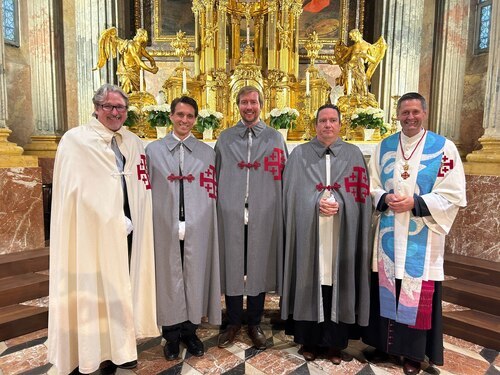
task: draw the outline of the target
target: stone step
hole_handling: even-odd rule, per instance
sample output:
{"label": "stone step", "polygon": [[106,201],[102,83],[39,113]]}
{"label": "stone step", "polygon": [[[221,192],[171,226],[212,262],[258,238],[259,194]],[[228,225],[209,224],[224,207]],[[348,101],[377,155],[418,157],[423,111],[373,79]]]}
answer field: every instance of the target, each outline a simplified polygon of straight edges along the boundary
{"label": "stone step", "polygon": [[500,262],[494,262],[472,257],[446,253],[444,257],[444,269],[445,275],[476,282],[500,287]]}
{"label": "stone step", "polygon": [[43,271],[49,269],[49,247],[34,250],[24,251],[0,255],[0,278],[33,272]]}
{"label": "stone step", "polygon": [[443,300],[458,305],[495,315],[500,314],[500,287],[483,284],[467,280],[459,279],[455,279],[453,280],[445,280],[443,283]]}
{"label": "stone step", "polygon": [[35,273],[27,273],[21,275],[11,276],[0,279],[0,307],[13,305],[41,297],[48,296],[49,290],[49,276],[47,275]]}
{"label": "stone step", "polygon": [[455,311],[443,313],[443,330],[446,334],[460,338],[464,340],[472,342],[490,349],[500,351],[500,317],[479,311],[471,310],[465,310],[463,311]]}
{"label": "stone step", "polygon": [[20,305],[12,305],[10,306],[0,308],[0,341],[2,341],[36,331],[42,329],[47,328],[48,324],[48,309],[43,307]]}

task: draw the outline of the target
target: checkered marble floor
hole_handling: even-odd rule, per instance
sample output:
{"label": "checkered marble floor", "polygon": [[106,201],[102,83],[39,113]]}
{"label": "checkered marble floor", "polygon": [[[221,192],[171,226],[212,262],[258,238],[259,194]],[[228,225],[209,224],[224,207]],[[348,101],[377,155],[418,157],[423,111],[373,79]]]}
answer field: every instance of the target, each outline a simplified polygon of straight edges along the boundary
{"label": "checkered marble floor", "polygon": [[[268,339],[268,349],[264,351],[254,349],[244,329],[239,332],[234,346],[224,349],[217,348],[218,327],[202,324],[198,330],[198,335],[204,343],[206,354],[202,357],[192,357],[181,345],[181,359],[169,362],[164,359],[162,347],[163,343],[161,337],[143,340],[138,343],[138,367],[133,370],[117,370],[117,375],[182,374],[228,374],[232,375],[247,374],[262,375],[273,374],[310,375],[333,374],[357,374],[362,375],[403,374],[400,364],[391,362],[375,363],[368,363],[363,355],[366,345],[359,341],[351,341],[346,351],[355,358],[349,362],[344,362],[337,366],[325,359],[319,358],[312,362],[306,362],[298,352],[299,347],[294,343],[291,337],[284,334],[282,323],[279,319],[277,298],[270,296],[266,298],[266,309],[262,327]],[[0,343],[0,374],[57,374],[56,370],[46,359],[47,349],[45,345],[47,333],[46,329]],[[485,348],[456,338],[445,335],[445,365],[441,367],[427,367],[420,373],[427,374],[500,374],[500,357],[497,351]]]}

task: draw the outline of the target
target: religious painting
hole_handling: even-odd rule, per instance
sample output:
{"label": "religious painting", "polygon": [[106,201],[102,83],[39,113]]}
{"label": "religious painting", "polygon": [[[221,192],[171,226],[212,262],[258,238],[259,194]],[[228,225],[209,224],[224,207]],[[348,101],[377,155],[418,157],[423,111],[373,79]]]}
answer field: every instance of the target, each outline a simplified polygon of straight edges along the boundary
{"label": "religious painting", "polygon": [[302,13],[299,20],[299,39],[306,39],[315,30],[320,39],[334,40],[339,39],[342,19],[342,11],[341,6],[342,0],[303,0],[302,9]]}
{"label": "religious painting", "polygon": [[154,6],[153,10],[154,14],[154,29],[153,40],[154,42],[163,41],[170,41],[180,29],[187,34],[185,35],[194,39],[195,31],[195,18],[191,8],[192,8],[192,1],[180,0],[154,0]]}
{"label": "religious painting", "polygon": [[322,55],[329,55],[333,53],[335,43],[340,40],[346,43],[349,30],[355,28],[359,28],[362,32],[363,23],[362,16],[364,12],[364,0],[302,0],[302,13],[299,19],[299,34],[300,52],[303,57],[305,51],[303,47],[309,35],[315,30],[323,46],[320,52],[320,60]]}

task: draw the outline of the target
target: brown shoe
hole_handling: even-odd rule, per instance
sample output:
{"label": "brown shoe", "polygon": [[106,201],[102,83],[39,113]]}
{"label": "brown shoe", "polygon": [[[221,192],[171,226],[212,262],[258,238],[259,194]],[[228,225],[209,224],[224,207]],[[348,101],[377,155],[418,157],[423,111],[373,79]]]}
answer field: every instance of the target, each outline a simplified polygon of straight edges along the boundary
{"label": "brown shoe", "polygon": [[333,364],[338,365],[341,363],[342,359],[342,354],[340,349],[331,347],[331,348],[328,349],[326,356],[327,359],[330,360]]}
{"label": "brown shoe", "polygon": [[421,369],[421,365],[420,362],[418,362],[411,360],[407,358],[404,358],[403,364],[403,368],[404,374],[409,375],[415,375],[419,373]]}
{"label": "brown shoe", "polygon": [[228,325],[226,329],[218,336],[218,347],[223,348],[225,348],[231,346],[234,341],[235,337],[240,330],[241,326],[237,325]]}
{"label": "brown shoe", "polygon": [[299,350],[298,353],[303,355],[303,356],[306,361],[314,361],[316,358],[316,351],[314,347],[312,346],[302,345]]}
{"label": "brown shoe", "polygon": [[266,337],[263,332],[260,326],[258,325],[254,325],[252,326],[248,326],[248,334],[253,343],[255,348],[260,350],[264,350],[267,348],[266,343]]}

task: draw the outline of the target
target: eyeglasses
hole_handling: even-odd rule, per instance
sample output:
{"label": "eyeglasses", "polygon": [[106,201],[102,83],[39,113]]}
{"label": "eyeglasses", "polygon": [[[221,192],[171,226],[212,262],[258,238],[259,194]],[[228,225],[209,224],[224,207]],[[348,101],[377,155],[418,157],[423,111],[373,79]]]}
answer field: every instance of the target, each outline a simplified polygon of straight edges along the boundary
{"label": "eyeglasses", "polygon": [[107,112],[112,112],[114,108],[115,110],[116,108],[117,112],[124,112],[127,110],[127,106],[117,105],[116,106],[108,104],[103,104],[105,105],[101,105],[102,109]]}

